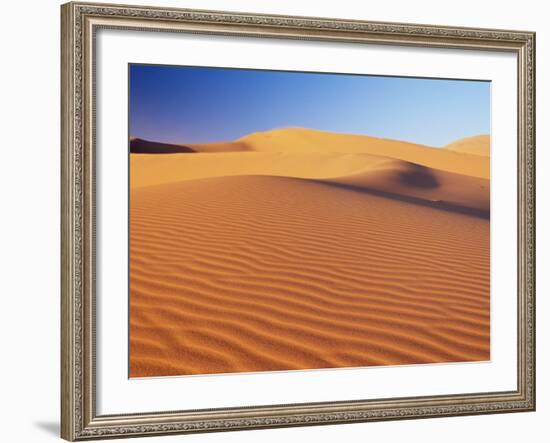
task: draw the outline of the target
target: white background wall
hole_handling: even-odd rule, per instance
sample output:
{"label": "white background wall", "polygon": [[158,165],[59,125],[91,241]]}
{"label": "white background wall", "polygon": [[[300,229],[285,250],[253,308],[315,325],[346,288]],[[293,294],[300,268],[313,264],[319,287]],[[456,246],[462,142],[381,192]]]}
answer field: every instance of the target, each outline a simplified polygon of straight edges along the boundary
{"label": "white background wall", "polygon": [[[0,409],[2,420],[1,440],[8,442],[56,441],[59,423],[59,104],[59,0],[29,0],[3,3],[0,32],[0,245]],[[545,2],[535,0],[511,1],[462,0],[458,2],[390,0],[375,2],[344,0],[333,1],[265,0],[254,2],[243,0],[127,0],[136,4],[153,4],[167,6],[360,19],[528,30],[537,32],[537,139],[538,307],[537,341],[538,345],[538,411],[534,413],[331,426],[154,438],[140,441],[230,442],[283,441],[394,441],[405,439],[410,442],[474,442],[488,439],[501,442],[524,441],[547,441],[550,416],[550,358],[549,354],[550,324],[544,317],[549,310],[550,273],[543,268],[550,258],[550,234],[544,227],[550,225],[550,201],[544,191],[550,188],[550,128],[545,124],[550,118],[550,31]]]}

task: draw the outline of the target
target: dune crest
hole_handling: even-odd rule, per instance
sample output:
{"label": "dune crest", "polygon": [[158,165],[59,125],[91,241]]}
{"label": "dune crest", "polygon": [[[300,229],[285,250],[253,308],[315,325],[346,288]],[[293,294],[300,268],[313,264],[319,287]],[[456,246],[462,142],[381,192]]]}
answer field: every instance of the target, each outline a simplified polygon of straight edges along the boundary
{"label": "dune crest", "polygon": [[444,148],[435,148],[408,142],[360,135],[334,133],[304,128],[284,128],[250,134],[234,141],[201,144],[173,145],[158,143],[162,147],[154,148],[155,142],[136,139],[136,143],[145,144],[146,148],[130,151],[136,153],[182,153],[186,152],[205,153],[256,152],[254,153],[303,154],[327,155],[338,154],[373,155],[407,161],[450,172],[484,178],[489,178],[489,136],[485,135],[462,139],[448,145]]}

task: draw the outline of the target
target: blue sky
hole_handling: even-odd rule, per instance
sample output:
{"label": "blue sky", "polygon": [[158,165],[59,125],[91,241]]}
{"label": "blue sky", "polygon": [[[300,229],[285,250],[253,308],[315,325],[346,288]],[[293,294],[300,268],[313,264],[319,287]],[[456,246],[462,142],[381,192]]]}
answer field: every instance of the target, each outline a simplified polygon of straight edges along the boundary
{"label": "blue sky", "polygon": [[490,83],[478,81],[426,79],[356,75],[166,66],[130,64],[130,135],[159,142],[194,143],[234,140],[252,132],[288,127],[303,127],[343,133],[362,134],[408,141],[434,146],[443,146],[460,138],[490,133]]}

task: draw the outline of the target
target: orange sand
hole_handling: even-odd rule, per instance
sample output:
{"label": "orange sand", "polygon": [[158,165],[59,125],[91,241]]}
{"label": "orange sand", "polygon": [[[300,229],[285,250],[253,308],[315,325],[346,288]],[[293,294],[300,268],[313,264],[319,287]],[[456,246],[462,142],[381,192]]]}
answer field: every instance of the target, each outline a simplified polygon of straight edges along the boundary
{"label": "orange sand", "polygon": [[489,159],[477,137],[472,148],[467,141],[440,149],[387,140],[298,129],[289,129],[253,134],[233,143],[189,146],[194,154],[131,154],[130,233],[130,373],[132,377],[489,360]]}

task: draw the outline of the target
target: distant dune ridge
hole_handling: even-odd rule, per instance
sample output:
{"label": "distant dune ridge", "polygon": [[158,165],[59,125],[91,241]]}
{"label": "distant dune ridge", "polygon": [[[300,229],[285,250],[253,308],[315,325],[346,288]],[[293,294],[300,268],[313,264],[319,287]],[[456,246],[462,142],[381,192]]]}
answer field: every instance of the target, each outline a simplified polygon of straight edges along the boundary
{"label": "distant dune ridge", "polygon": [[[132,151],[130,169],[130,373],[132,377],[469,361],[481,361],[490,359],[489,234],[490,200],[489,163],[489,136],[466,138],[439,149],[400,141],[295,128],[253,133],[234,142],[159,146],[147,141],[150,152]],[[168,146],[187,147],[191,151],[171,151]]]}
{"label": "distant dune ridge", "polygon": [[490,135],[477,135],[479,136],[468,137],[454,142],[446,146],[446,149],[454,151],[461,152],[469,154],[478,155],[488,157],[490,156]]}

